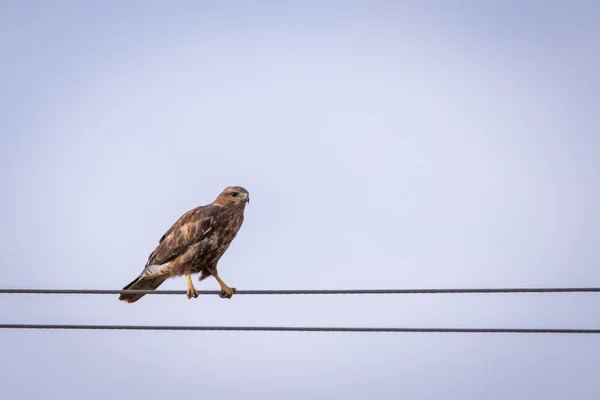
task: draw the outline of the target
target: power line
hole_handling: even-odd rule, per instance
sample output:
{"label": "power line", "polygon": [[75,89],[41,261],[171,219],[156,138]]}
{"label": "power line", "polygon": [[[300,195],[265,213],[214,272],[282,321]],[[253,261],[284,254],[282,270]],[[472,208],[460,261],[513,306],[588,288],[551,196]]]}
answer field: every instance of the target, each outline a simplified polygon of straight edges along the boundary
{"label": "power line", "polygon": [[600,329],[557,329],[535,328],[531,329],[515,328],[396,328],[374,327],[290,327],[240,326],[162,326],[108,325],[95,325],[19,324],[0,324],[0,329],[72,330],[111,330],[174,331],[275,331],[298,332],[350,332],[355,333],[359,332],[366,333],[487,333],[548,334],[600,334]]}
{"label": "power line", "polygon": [[[326,289],[320,290],[236,290],[235,295],[328,295],[335,294],[339,295],[362,294],[482,294],[505,293],[595,293],[600,292],[600,287],[595,287],[583,288],[574,287],[570,288],[506,288],[460,289],[340,289],[330,290]],[[76,294],[99,295],[113,295],[125,293],[132,294],[181,295],[186,294],[186,290],[119,290],[75,289],[0,289],[0,294]],[[210,290],[201,290],[197,293],[208,295],[212,295],[221,293],[220,291]]]}

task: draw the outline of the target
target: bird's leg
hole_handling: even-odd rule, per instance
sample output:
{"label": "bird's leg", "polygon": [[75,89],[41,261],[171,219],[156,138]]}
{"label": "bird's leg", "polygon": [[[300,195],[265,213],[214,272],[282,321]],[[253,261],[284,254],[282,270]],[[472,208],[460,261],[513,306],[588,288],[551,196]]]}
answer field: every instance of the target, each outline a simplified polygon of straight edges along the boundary
{"label": "bird's leg", "polygon": [[218,295],[222,298],[231,298],[236,291],[236,288],[232,288],[228,287],[218,275],[216,269],[209,272],[213,275],[220,285],[222,292]]}
{"label": "bird's leg", "polygon": [[189,274],[186,274],[187,282],[188,283],[187,294],[188,299],[191,299],[191,297],[197,298],[199,295],[199,294],[193,285],[191,277]]}

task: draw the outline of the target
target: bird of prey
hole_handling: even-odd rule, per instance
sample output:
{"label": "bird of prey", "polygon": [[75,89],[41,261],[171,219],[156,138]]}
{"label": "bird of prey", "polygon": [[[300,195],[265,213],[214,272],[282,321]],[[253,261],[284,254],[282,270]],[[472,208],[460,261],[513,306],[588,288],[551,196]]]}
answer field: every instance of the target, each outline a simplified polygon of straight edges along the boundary
{"label": "bird of prey", "polygon": [[[249,193],[245,188],[238,186],[230,186],[225,189],[212,203],[192,209],[181,216],[161,238],[157,247],[150,255],[144,269],[140,275],[126,286],[122,290],[153,290],[157,288],[168,278],[185,275],[187,279],[187,298],[197,298],[199,294],[192,284],[191,274],[200,273],[200,281],[212,275],[219,283],[222,291],[219,295],[223,298],[231,298],[236,289],[227,286],[220,278],[217,271],[217,263],[234,239],[243,223],[245,206],[249,201]],[[145,294],[137,294],[121,293],[119,300],[132,303],[140,299]]]}

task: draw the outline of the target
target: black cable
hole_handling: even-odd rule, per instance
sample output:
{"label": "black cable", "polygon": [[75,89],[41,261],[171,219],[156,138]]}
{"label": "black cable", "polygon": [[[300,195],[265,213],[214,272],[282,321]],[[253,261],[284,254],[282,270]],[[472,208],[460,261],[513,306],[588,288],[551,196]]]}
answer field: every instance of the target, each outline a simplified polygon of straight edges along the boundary
{"label": "black cable", "polygon": [[290,327],[238,326],[147,326],[117,325],[70,325],[48,324],[0,324],[0,329],[33,329],[56,330],[133,330],[156,331],[278,331],[311,332],[337,332],[394,333],[515,333],[524,334],[528,333],[545,334],[600,334],[600,329],[557,329],[535,328],[530,329],[514,328],[389,328],[381,327],[377,328],[369,327]]}
{"label": "black cable", "polygon": [[[595,287],[583,288],[506,288],[472,289],[338,289],[330,290],[326,289],[320,290],[236,290],[235,295],[313,295],[344,294],[480,294],[503,293],[595,293],[600,292],[600,288]],[[185,290],[108,290],[86,289],[0,289],[0,294],[92,294],[113,295],[125,293],[134,294],[181,295],[187,294]],[[217,294],[221,291],[207,290],[197,292],[203,294]]]}

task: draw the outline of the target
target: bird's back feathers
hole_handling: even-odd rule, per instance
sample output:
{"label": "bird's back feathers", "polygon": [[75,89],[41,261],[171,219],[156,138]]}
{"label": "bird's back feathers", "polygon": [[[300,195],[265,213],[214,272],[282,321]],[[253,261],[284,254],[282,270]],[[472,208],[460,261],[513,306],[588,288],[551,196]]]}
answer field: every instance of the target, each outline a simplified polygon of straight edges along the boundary
{"label": "bird's back feathers", "polygon": [[222,208],[211,204],[204,206],[198,207],[187,212],[178,219],[161,238],[157,247],[150,255],[148,259],[147,265],[158,264],[163,264],[175,258],[185,252],[190,245],[200,241],[209,234],[216,223]]}

